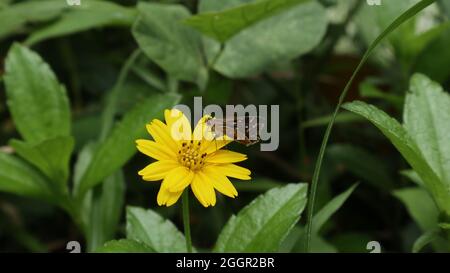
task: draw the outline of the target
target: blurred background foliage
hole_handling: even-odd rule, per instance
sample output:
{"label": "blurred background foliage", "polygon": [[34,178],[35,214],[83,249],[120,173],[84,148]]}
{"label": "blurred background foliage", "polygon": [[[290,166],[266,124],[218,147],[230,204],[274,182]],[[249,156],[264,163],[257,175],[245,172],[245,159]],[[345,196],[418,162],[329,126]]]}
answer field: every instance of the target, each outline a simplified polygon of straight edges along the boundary
{"label": "blurred background foliage", "polygon": [[[147,103],[149,111],[168,106],[168,98],[190,105],[194,96],[203,96],[203,104],[280,104],[280,148],[274,152],[260,152],[257,146],[247,148],[232,144],[232,149],[248,153],[249,160],[243,164],[254,172],[252,182],[235,182],[240,198],[225,201],[221,196],[215,208],[205,209],[193,201],[191,216],[194,243],[200,249],[211,249],[226,220],[259,194],[279,185],[291,182],[310,181],[325,127],[338,97],[369,44],[398,16],[419,1],[415,0],[382,0],[381,6],[370,6],[363,0],[320,0],[290,7],[250,26],[229,39],[225,36],[213,37],[228,30],[204,30],[205,36],[196,31],[196,18],[181,22],[192,14],[219,11],[255,0],[201,0],[107,1],[81,0],[81,7],[69,7],[64,0],[34,0],[24,1],[0,0],[0,78],[4,73],[4,62],[13,43],[18,42],[31,48],[48,63],[61,83],[65,85],[70,103],[74,152],[70,159],[70,173],[75,172],[75,162],[92,140],[105,141],[113,124],[146,98],[156,96],[160,99]],[[430,204],[430,197],[425,193],[399,195],[396,190],[414,185],[403,173],[410,167],[390,143],[372,126],[360,117],[350,112],[342,112],[338,117],[321,174],[317,202],[318,209],[356,183],[360,182],[343,206],[320,231],[320,237],[313,240],[313,251],[366,252],[366,243],[375,240],[380,242],[384,251],[407,252],[425,229],[414,218],[414,202]],[[411,76],[418,71],[439,83],[448,91],[450,80],[450,31],[448,20],[450,13],[450,0],[440,0],[403,25],[378,47],[368,63],[357,77],[346,100],[367,100],[401,121],[404,100]],[[66,243],[74,239],[83,242],[86,238],[65,211],[41,201],[0,192],[0,251],[65,252]],[[144,183],[136,173],[150,162],[144,155],[138,154],[131,157],[122,168],[124,187],[110,205],[116,203],[120,218],[118,227],[108,234],[108,239],[124,237],[124,204],[153,209],[166,218],[170,219],[181,229],[181,203],[169,208],[157,208],[156,197],[159,183]],[[5,84],[0,86],[0,144],[2,152],[11,153],[10,138],[20,139],[6,102]],[[299,250],[300,246],[286,244],[284,250]],[[295,229],[286,241],[297,242]],[[228,40],[222,45],[213,39]]]}

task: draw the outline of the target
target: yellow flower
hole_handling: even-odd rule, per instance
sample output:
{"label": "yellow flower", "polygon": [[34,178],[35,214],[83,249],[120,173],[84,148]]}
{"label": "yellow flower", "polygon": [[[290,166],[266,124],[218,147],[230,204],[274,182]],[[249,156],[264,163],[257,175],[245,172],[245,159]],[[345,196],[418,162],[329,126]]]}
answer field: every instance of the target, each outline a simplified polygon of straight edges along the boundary
{"label": "yellow flower", "polygon": [[212,206],[216,204],[215,190],[232,198],[236,197],[238,193],[228,177],[244,180],[250,180],[250,170],[233,164],[247,159],[246,155],[226,150],[219,150],[232,141],[225,136],[221,138],[213,138],[211,130],[205,123],[208,116],[203,117],[192,132],[190,123],[181,111],[174,109],[164,112],[166,124],[156,119],[146,126],[154,141],[141,139],[136,141],[138,150],[148,156],[158,160],[147,166],[138,173],[146,181],[162,181],[157,198],[158,205],[170,206],[177,202],[183,191],[190,186],[195,196],[204,207]]}

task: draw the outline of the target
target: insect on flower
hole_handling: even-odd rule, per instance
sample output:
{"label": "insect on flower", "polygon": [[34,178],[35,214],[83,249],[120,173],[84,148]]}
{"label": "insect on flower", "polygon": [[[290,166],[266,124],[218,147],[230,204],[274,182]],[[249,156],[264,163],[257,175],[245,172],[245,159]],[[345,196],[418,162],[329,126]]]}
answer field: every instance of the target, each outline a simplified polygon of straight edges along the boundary
{"label": "insect on flower", "polygon": [[210,127],[213,134],[215,138],[219,138],[224,136],[224,135],[234,141],[244,145],[249,146],[259,143],[261,139],[258,133],[259,129],[263,127],[263,122],[262,124],[261,119],[256,116],[239,116],[235,115],[234,117],[222,119],[210,117],[211,116],[207,117],[206,121],[206,125]]}
{"label": "insect on flower", "polygon": [[138,172],[145,181],[156,181],[163,180],[157,198],[158,205],[170,206],[177,202],[184,190],[189,187],[203,206],[207,207],[216,205],[216,190],[229,197],[233,198],[239,195],[228,177],[244,180],[250,180],[250,170],[235,164],[247,159],[247,155],[227,150],[221,149],[232,141],[227,139],[212,138],[209,128],[205,123],[209,116],[203,117],[192,131],[190,123],[181,111],[173,109],[164,111],[166,124],[156,119],[146,126],[154,141],[142,139],[136,141],[138,150],[148,156],[157,160]]}

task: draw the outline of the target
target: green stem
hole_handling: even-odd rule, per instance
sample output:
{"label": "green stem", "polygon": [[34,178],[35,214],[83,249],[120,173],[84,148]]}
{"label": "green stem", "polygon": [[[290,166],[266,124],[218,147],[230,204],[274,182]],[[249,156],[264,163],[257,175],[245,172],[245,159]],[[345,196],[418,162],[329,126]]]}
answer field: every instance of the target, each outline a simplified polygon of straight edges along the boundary
{"label": "green stem", "polygon": [[188,253],[192,253],[192,245],[190,227],[189,205],[189,192],[187,188],[183,193],[182,198],[183,221],[186,243],[186,248]]}

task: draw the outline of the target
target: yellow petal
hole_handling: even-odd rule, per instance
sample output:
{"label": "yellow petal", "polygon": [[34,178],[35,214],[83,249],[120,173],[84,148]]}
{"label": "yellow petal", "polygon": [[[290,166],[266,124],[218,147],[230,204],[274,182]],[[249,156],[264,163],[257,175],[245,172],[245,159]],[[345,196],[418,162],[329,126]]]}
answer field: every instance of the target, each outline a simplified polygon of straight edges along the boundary
{"label": "yellow petal", "polygon": [[216,202],[216,198],[215,194],[214,189],[211,182],[207,180],[205,176],[200,172],[197,172],[194,177],[194,178],[191,183],[191,188],[193,192],[196,197],[204,207],[213,206],[214,206]]}
{"label": "yellow petal", "polygon": [[178,166],[170,171],[165,177],[162,183],[168,190],[173,187],[180,178],[181,178],[180,175],[187,175],[186,167],[182,166]]}
{"label": "yellow petal", "polygon": [[228,150],[220,150],[208,155],[205,159],[205,161],[209,163],[232,163],[239,162],[243,161],[247,159],[247,155],[239,153],[230,151]]}
{"label": "yellow petal", "polygon": [[137,148],[138,150],[144,154],[157,160],[173,160],[176,158],[176,154],[165,146],[157,143],[153,141],[140,139],[136,140]]}
{"label": "yellow petal", "polygon": [[249,180],[251,179],[250,175],[251,171],[245,168],[238,166],[234,164],[221,164],[219,165],[212,165],[215,169],[223,174],[223,175],[243,180]]}
{"label": "yellow petal", "polygon": [[227,145],[233,141],[231,140],[215,139],[206,143],[210,144],[209,145],[205,145],[204,150],[203,148],[202,153],[205,153],[210,154],[215,152],[219,150]]}
{"label": "yellow petal", "polygon": [[206,121],[211,118],[210,116],[206,115],[200,119],[195,127],[192,137],[193,140],[197,143],[198,141],[202,141],[202,143],[205,143],[205,141],[212,141],[214,140],[214,136],[212,132],[211,127],[207,125]]}
{"label": "yellow petal", "polygon": [[167,208],[168,207],[176,203],[180,197],[182,195],[183,191],[179,191],[181,192],[173,193],[171,192],[169,197],[166,203]]}
{"label": "yellow petal", "polygon": [[170,206],[176,203],[177,201],[180,197],[182,193],[182,191],[177,193],[172,193],[168,191],[166,187],[161,186],[157,196],[157,202],[159,206],[164,206],[162,205]]}
{"label": "yellow petal", "polygon": [[214,187],[217,190],[223,194],[229,197],[234,198],[239,195],[238,194],[238,193],[234,186],[226,176],[225,176],[214,168],[214,166],[210,166],[203,168],[203,173],[211,180]]}
{"label": "yellow petal", "polygon": [[166,109],[164,112],[165,120],[168,127],[172,126],[174,122],[180,118],[183,113],[177,109]]}
{"label": "yellow petal", "polygon": [[158,205],[162,206],[163,205],[169,206],[175,203],[181,195],[182,191],[180,192],[173,193],[168,190],[176,180],[180,170],[184,168],[185,167],[177,167],[168,173],[165,177],[161,185],[160,189],[158,193],[157,200]]}
{"label": "yellow petal", "polygon": [[166,146],[175,153],[177,153],[179,148],[177,142],[176,142],[172,139],[168,128],[167,125],[156,119],[151,122],[151,123],[146,125],[147,130],[156,142],[162,145]]}
{"label": "yellow petal", "polygon": [[161,161],[157,161],[146,166],[146,167],[137,173],[142,176],[143,176],[143,179],[147,181],[155,181],[163,179],[171,170],[179,166],[179,163],[175,161],[171,160],[165,160]]}
{"label": "yellow petal", "polygon": [[165,117],[168,130],[169,133],[172,139],[176,141],[185,140],[190,140],[191,138],[191,132],[192,134],[190,123],[186,116],[180,111],[176,109],[171,109],[173,110],[166,110],[165,113]]}
{"label": "yellow petal", "polygon": [[178,192],[182,191],[187,187],[189,186],[192,181],[194,177],[194,172],[186,168],[182,169],[184,170],[179,171],[177,181],[170,186],[169,189],[170,192]]}

